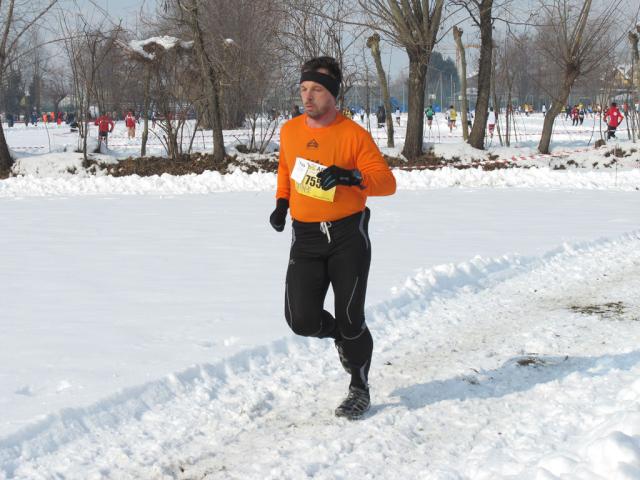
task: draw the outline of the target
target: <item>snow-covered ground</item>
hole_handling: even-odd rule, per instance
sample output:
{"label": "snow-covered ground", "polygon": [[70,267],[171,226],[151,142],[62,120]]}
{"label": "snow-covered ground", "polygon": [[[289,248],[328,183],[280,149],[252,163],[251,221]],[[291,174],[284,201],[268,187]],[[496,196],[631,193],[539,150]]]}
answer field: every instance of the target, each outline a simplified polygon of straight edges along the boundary
{"label": "snow-covered ground", "polygon": [[[496,132],[493,139],[487,139],[485,151],[476,150],[462,142],[462,130],[460,125],[450,133],[443,114],[436,114],[431,130],[425,124],[424,141],[427,148],[433,148],[436,155],[449,159],[458,159],[462,164],[490,158],[515,161],[522,166],[580,169],[603,169],[614,170],[640,167],[640,148],[631,142],[625,121],[619,128],[616,139],[612,139],[606,146],[596,149],[594,145],[607,131],[598,116],[589,115],[581,126],[574,126],[562,116],[556,120],[551,145],[551,155],[540,155],[536,151],[544,120],[543,114],[516,115],[510,138],[510,146],[501,146]],[[14,169],[19,174],[43,176],[58,176],[72,171],[81,174],[81,155],[72,153],[77,147],[77,134],[69,131],[69,127],[41,123],[36,126],[19,124],[10,129],[5,127],[5,133],[10,146],[19,160]],[[135,139],[128,139],[124,121],[119,121],[109,139],[109,148],[101,154],[92,155],[97,161],[108,161],[139,156],[142,127],[138,126]],[[388,148],[386,130],[377,127],[374,115],[362,122],[358,115],[353,119],[370,131],[372,136],[384,153],[393,156],[400,156],[406,131],[406,114],[402,114],[400,125],[395,124],[394,129],[395,148]],[[193,121],[187,121],[182,138],[184,149],[188,147],[192,137],[194,151],[210,152],[213,144],[211,131],[193,131],[195,125]],[[225,145],[230,154],[237,154],[236,145],[249,143],[249,130],[229,130],[224,132]],[[151,128],[146,155],[165,155],[161,129]],[[256,139],[259,144],[263,138],[269,146],[266,151],[270,153],[279,142],[279,129],[268,143],[270,126],[267,122],[262,122],[256,133]],[[96,127],[91,126],[91,145],[95,147]],[[612,154],[617,148],[621,149],[619,155]]]}
{"label": "snow-covered ground", "polygon": [[[640,170],[630,162],[621,169],[548,169],[395,171],[400,189],[394,197],[370,199],[373,258],[366,311],[375,342],[371,379],[373,406],[366,419],[356,423],[335,419],[333,411],[349,384],[330,342],[297,338],[290,333],[283,318],[283,286],[290,230],[278,235],[268,226],[276,178],[269,174],[248,174],[111,178],[47,172],[0,181],[0,212],[3,250],[0,269],[0,478],[41,479],[349,479],[353,478],[500,479],[640,479],[640,195]],[[15,152],[38,144],[43,138],[15,132],[8,142]],[[452,138],[447,148],[459,154],[466,149]],[[587,147],[583,144],[562,144],[567,152]]]}

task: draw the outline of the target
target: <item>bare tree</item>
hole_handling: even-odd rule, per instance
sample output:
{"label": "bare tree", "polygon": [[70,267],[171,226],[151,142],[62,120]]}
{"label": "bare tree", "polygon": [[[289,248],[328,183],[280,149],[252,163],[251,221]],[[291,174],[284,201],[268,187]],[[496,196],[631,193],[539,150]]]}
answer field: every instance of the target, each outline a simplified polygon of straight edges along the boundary
{"label": "bare tree", "polygon": [[[162,36],[139,41],[119,42],[119,45],[128,57],[144,65],[144,76],[145,90],[144,108],[147,113],[152,102],[158,115],[154,120],[162,135],[156,135],[165,148],[169,157],[173,160],[180,160],[184,152],[183,143],[186,123],[193,106],[192,100],[194,96],[189,93],[194,84],[189,79],[198,76],[199,70],[193,61],[193,41],[182,41],[176,37]],[[193,143],[194,129],[189,144],[189,152]],[[148,125],[144,128],[148,133]],[[145,137],[142,144],[146,144]]]}
{"label": "bare tree", "polygon": [[48,70],[45,79],[45,91],[47,96],[54,105],[54,111],[57,112],[60,110],[60,103],[69,96],[71,89],[70,81],[64,68],[57,66]]}
{"label": "bare tree", "polygon": [[319,3],[312,0],[290,0],[286,3],[284,19],[280,33],[279,48],[282,53],[286,74],[291,77],[297,94],[297,83],[300,65],[312,57],[329,56],[335,58],[341,69],[343,76],[337,103],[342,108],[345,96],[359,78],[358,73],[362,66],[359,54],[358,45],[365,32],[364,26],[351,24],[349,28],[344,19],[355,16],[351,0],[334,0],[330,2]]}
{"label": "bare tree", "polygon": [[223,161],[226,155],[223,134],[223,120],[222,83],[226,74],[224,66],[224,49],[230,46],[219,30],[207,28],[206,20],[211,12],[218,14],[223,7],[222,2],[214,0],[163,0],[164,9],[170,14],[166,21],[172,22],[180,31],[190,35],[194,43],[194,53],[203,90],[206,106],[200,110],[207,115],[208,123],[212,130],[213,140],[213,159],[218,162]]}
{"label": "bare tree", "polygon": [[407,158],[416,158],[422,154],[423,142],[423,116],[426,78],[430,57],[437,40],[437,34],[440,28],[444,4],[444,0],[426,0],[409,2],[405,0],[358,0],[361,7],[372,22],[375,28],[396,44],[404,48],[409,58],[408,120],[405,143],[402,153]]}
{"label": "bare tree", "polygon": [[[521,58],[517,49],[509,48],[505,44],[505,48],[497,49],[497,62],[500,66],[496,66],[494,99],[496,115],[496,119],[499,120],[499,114],[500,96],[504,97],[506,105],[505,112],[505,124],[504,141],[507,146],[510,146],[513,114],[512,99],[513,86],[517,77],[523,71],[517,61]],[[501,84],[501,91],[498,92],[497,84]],[[500,131],[498,131],[501,143],[502,139]]]}
{"label": "bare tree", "polygon": [[226,156],[222,128],[220,79],[221,77],[219,63],[211,53],[217,50],[212,48],[211,42],[207,43],[205,39],[200,17],[204,12],[200,10],[200,0],[177,0],[180,7],[187,12],[186,20],[192,31],[196,55],[199,64],[201,77],[205,85],[205,93],[207,100],[207,110],[213,135],[213,157],[215,162],[222,162]]}
{"label": "bare tree", "polygon": [[97,96],[97,103],[102,111],[110,111],[124,114],[124,110],[132,110],[135,106],[135,102],[131,95],[138,89],[133,88],[139,83],[132,81],[135,66],[129,63],[121,49],[115,47],[117,43],[128,39],[129,33],[119,24],[106,24],[102,31],[105,38],[103,45],[104,51],[102,52],[103,59],[98,66],[97,71],[95,92]]}
{"label": "bare tree", "polygon": [[592,0],[578,2],[571,0],[553,0],[551,1],[541,1],[539,11],[542,25],[538,30],[537,44],[545,61],[557,66],[561,72],[561,77],[556,79],[557,88],[549,92],[552,99],[552,104],[545,117],[542,133],[538,148],[541,153],[548,153],[554,121],[566,103],[572,88],[579,77],[596,68],[603,58],[611,54],[615,47],[621,40],[621,36],[613,36],[609,33],[619,30],[614,28],[620,0],[609,1],[596,16],[591,19],[592,7]]}
{"label": "bare tree", "polygon": [[84,161],[88,161],[87,141],[94,102],[98,102],[102,114],[106,111],[103,82],[100,78],[100,70],[109,57],[114,47],[123,31],[119,25],[112,28],[105,15],[98,22],[92,22],[82,14],[75,15],[75,24],[71,23],[65,11],[61,11],[59,17],[60,25],[65,34],[64,39],[65,47],[73,74],[74,90],[77,108],[76,119],[80,127],[79,148],[82,152]]}
{"label": "bare tree", "polygon": [[49,67],[48,56],[42,41],[42,35],[37,27],[31,29],[25,39],[28,46],[29,53],[25,57],[26,62],[29,66],[31,81],[28,87],[29,93],[29,101],[27,107],[29,112],[34,110],[38,112],[42,111],[42,104],[44,85],[45,81],[44,77]]}
{"label": "bare tree", "polygon": [[216,9],[220,14],[207,16],[206,31],[216,32],[222,47],[219,50],[219,60],[222,66],[221,84],[223,123],[224,128],[236,128],[244,126],[247,116],[266,108],[269,99],[278,99],[277,110],[290,110],[293,105],[281,101],[289,88],[279,74],[280,62],[277,39],[280,26],[285,20],[278,9],[280,0],[246,0],[226,1],[216,0]]}
{"label": "bare tree", "polygon": [[[2,0],[0,4],[0,85],[3,84],[3,78],[7,69],[16,55],[18,46],[22,37],[36,25],[51,9],[58,0],[39,1],[35,0]],[[12,161],[2,126],[0,121],[0,175],[9,175]]]}
{"label": "bare tree", "polygon": [[371,54],[374,60],[378,77],[378,82],[382,91],[384,106],[387,113],[385,117],[387,129],[387,147],[394,148],[394,130],[392,113],[391,108],[391,104],[387,79],[382,63],[380,49],[380,36],[376,33],[369,37],[366,44],[371,51]]}
{"label": "bare tree", "polygon": [[119,47],[124,51],[126,56],[134,63],[140,65],[142,72],[142,82],[143,86],[142,95],[143,96],[142,107],[143,129],[141,137],[141,157],[146,157],[146,150],[149,134],[149,116],[151,105],[151,83],[152,77],[159,75],[159,64],[157,52],[163,53],[161,48],[159,51],[159,46],[151,42],[139,41],[133,40],[128,43],[122,42],[118,42]]}

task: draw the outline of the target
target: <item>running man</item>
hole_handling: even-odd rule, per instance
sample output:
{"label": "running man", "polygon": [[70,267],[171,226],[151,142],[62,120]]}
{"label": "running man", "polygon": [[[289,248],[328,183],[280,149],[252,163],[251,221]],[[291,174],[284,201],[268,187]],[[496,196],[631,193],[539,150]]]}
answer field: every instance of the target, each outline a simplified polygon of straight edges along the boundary
{"label": "running man", "polygon": [[101,149],[101,144],[104,142],[106,148],[108,148],[108,136],[113,130],[115,125],[113,121],[108,114],[104,114],[97,118],[94,124],[98,126],[99,135],[98,133],[99,145],[99,149]]}
{"label": "running man", "polygon": [[605,114],[604,119],[608,126],[607,133],[607,140],[612,138],[616,138],[615,134],[617,127],[621,124],[624,119],[624,117],[618,108],[616,102],[612,102],[611,107],[607,110]]}
{"label": "running man", "polygon": [[448,124],[451,134],[454,127],[455,129],[456,127],[457,113],[454,106],[450,105],[448,113]]}
{"label": "running man", "polygon": [[[368,196],[381,196],[394,194],[397,182],[369,133],[336,110],[336,102],[342,78],[341,70],[336,60],[330,57],[318,57],[307,61],[301,68],[300,89],[305,114],[288,121],[281,129],[281,141],[275,209],[268,220],[277,232],[283,231],[289,207],[293,221],[293,234],[285,286],[285,318],[291,329],[298,335],[333,339],[342,365],[350,377],[349,394],[334,412],[338,416],[356,420],[370,408],[368,375],[372,356],[373,341],[364,317],[365,298],[371,255],[371,245],[368,233],[370,211],[365,205]],[[335,296],[334,314],[324,310],[324,300],[330,284]]]}
{"label": "running man", "polygon": [[427,120],[427,124],[430,130],[432,128],[432,124],[434,116],[434,111],[432,105],[428,105],[430,106],[426,109],[425,113]]}
{"label": "running man", "polygon": [[496,115],[494,111],[493,107],[490,107],[487,120],[488,130],[490,137],[493,138],[495,126],[496,124]]}

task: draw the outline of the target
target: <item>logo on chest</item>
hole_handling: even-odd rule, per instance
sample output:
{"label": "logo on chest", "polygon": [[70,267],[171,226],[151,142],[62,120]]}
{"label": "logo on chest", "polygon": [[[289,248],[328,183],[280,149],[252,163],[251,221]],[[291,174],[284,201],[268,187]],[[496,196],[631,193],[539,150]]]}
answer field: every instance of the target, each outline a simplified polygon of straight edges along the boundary
{"label": "logo on chest", "polygon": [[311,139],[306,145],[307,149],[311,149],[316,150],[320,147],[319,146],[318,142],[314,139]]}

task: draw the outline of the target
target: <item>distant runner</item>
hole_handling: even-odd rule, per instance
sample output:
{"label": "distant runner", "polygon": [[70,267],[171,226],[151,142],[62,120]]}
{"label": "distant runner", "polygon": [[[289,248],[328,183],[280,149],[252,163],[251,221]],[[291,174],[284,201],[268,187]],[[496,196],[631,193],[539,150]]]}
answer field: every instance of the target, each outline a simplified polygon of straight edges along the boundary
{"label": "distant runner", "polygon": [[431,129],[434,115],[434,111],[431,104],[430,106],[426,109],[425,113],[427,120],[427,124],[430,129]]}
{"label": "distant runner", "polygon": [[624,118],[622,114],[619,110],[616,102],[612,102],[610,108],[606,111],[604,119],[607,124],[608,128],[607,133],[607,139],[616,138],[615,133],[617,128],[622,122]]}
{"label": "distant runner", "polygon": [[115,125],[113,121],[108,114],[102,114],[94,123],[98,126],[99,134],[99,150],[101,147],[102,142],[104,142],[106,148],[108,148],[108,134],[112,132]]}

